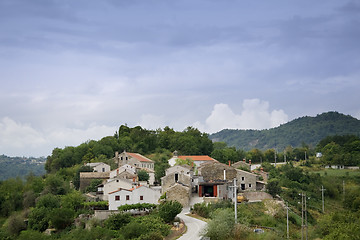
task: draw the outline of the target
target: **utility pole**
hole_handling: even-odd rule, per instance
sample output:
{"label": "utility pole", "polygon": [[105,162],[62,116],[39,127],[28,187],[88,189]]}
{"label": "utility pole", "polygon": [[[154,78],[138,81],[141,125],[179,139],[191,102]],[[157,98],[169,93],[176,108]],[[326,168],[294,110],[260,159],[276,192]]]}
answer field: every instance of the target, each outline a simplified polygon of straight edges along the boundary
{"label": "utility pole", "polygon": [[237,224],[237,191],[236,178],[234,178],[234,185],[235,199],[235,224]]}
{"label": "utility pole", "polygon": [[322,211],[324,214],[324,192],[326,189],[325,190],[322,184],[322,187],[320,191],[322,192]]}
{"label": "utility pole", "polygon": [[276,151],[276,149],[274,149],[275,161],[275,168],[276,166],[277,158],[276,154],[277,156]]}
{"label": "utility pole", "polygon": [[[301,239],[303,240],[304,238],[304,228],[306,229],[305,232],[305,234],[306,240],[308,240],[308,233],[307,216],[307,210],[306,197],[306,193],[301,192],[303,193],[301,193],[302,201],[301,199],[302,207],[302,216],[301,233]],[[304,223],[305,220],[305,225]]]}
{"label": "utility pole", "polygon": [[235,219],[235,224],[237,224],[237,191],[236,178],[234,178],[234,184],[233,186],[229,186],[229,187],[234,189],[234,203]]}
{"label": "utility pole", "polygon": [[302,216],[301,231],[301,240],[303,240],[304,230],[304,202],[303,193],[301,193],[301,198],[302,198],[301,202],[302,206]]}
{"label": "utility pole", "polygon": [[345,180],[343,180],[343,201],[345,201]]}
{"label": "utility pole", "polygon": [[289,239],[289,218],[288,209],[289,211],[288,203],[286,203],[287,217],[287,239]]}
{"label": "utility pole", "polygon": [[284,161],[286,164],[286,151],[284,149]]}
{"label": "utility pole", "polygon": [[306,201],[307,203],[306,196],[306,192],[305,194],[305,198],[304,196],[305,200],[305,220],[306,234],[306,240],[308,240],[308,229],[307,214],[307,206]]}

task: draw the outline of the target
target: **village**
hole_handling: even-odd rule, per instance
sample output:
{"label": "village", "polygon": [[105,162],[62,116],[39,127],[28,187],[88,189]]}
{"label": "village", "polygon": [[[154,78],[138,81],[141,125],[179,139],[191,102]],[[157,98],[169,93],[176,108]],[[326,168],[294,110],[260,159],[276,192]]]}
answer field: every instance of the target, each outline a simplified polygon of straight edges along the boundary
{"label": "village", "polygon": [[[169,166],[161,180],[161,185],[155,183],[154,161],[138,153],[123,152],[121,153],[116,152],[113,160],[119,167],[111,171],[109,165],[101,162],[85,164],[92,168],[94,172],[80,172],[80,190],[83,191],[95,179],[101,179],[102,183],[97,186],[97,191],[86,194],[88,201],[108,201],[108,210],[95,211],[95,216],[101,219],[103,219],[116,212],[120,206],[141,203],[159,204],[159,199],[175,200],[182,204],[183,207],[192,207],[195,203],[208,202],[216,202],[219,200],[225,200],[238,201],[238,199],[243,199],[247,201],[260,201],[266,199],[272,199],[271,195],[265,192],[265,187],[268,176],[261,168],[251,171],[251,159],[248,163],[244,160],[231,164],[224,164],[206,155],[181,156],[174,150],[172,158],[168,160]],[[146,171],[149,176],[148,181],[139,181],[138,171]],[[235,196],[235,192],[234,183],[236,183],[237,196]],[[192,165],[182,164],[187,161]]]}

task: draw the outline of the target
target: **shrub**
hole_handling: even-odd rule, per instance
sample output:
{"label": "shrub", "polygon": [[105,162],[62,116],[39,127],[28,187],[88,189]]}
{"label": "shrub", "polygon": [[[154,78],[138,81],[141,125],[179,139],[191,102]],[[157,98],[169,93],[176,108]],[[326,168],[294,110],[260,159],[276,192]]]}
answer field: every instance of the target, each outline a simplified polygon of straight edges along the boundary
{"label": "shrub", "polygon": [[51,212],[50,219],[51,222],[54,227],[59,230],[64,229],[72,224],[74,220],[74,216],[75,212],[73,210],[65,208],[58,208],[60,209],[55,209]]}
{"label": "shrub", "polygon": [[28,220],[28,224],[31,230],[32,229],[38,231],[45,231],[48,227],[48,209],[42,207],[40,208],[35,208],[30,212]]}
{"label": "shrub", "polygon": [[26,229],[26,225],[23,217],[17,214],[14,214],[10,216],[7,223],[7,228],[9,233],[13,235],[18,235],[21,231]]}
{"label": "shrub", "polygon": [[112,230],[118,230],[127,224],[130,223],[131,219],[131,218],[130,214],[121,213],[112,215],[104,222],[104,226],[109,229]]}
{"label": "shrub", "polygon": [[212,219],[208,224],[206,228],[206,234],[204,234],[212,240],[223,240],[228,239],[231,237],[234,227],[234,213],[232,209],[216,209],[212,214]]}
{"label": "shrub", "polygon": [[179,214],[182,210],[182,206],[179,202],[175,201],[166,201],[159,205],[159,216],[167,223],[169,223],[173,221],[177,214]]}
{"label": "shrub", "polygon": [[210,216],[210,207],[204,202],[202,203],[198,203],[194,204],[193,208],[192,209],[192,213],[193,213],[205,218],[209,218]]}

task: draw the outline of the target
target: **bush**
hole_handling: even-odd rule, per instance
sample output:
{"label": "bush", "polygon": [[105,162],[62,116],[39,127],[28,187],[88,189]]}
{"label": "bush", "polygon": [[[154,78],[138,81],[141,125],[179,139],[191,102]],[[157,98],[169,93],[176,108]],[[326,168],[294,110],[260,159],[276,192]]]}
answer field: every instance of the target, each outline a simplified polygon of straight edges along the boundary
{"label": "bush", "polygon": [[198,203],[194,204],[194,205],[191,212],[205,218],[209,218],[210,216],[210,207],[204,202],[200,203]]}
{"label": "bush", "polygon": [[47,240],[51,238],[50,236],[44,234],[37,231],[31,230],[25,230],[27,231],[22,231],[17,239],[20,240]]}
{"label": "bush", "polygon": [[35,208],[30,212],[28,220],[28,225],[30,228],[31,229],[38,231],[45,231],[48,227],[48,221],[49,221],[48,217],[48,213],[49,213],[48,209],[47,209],[43,207],[39,208]]}
{"label": "bush", "polygon": [[216,209],[212,214],[212,219],[208,224],[206,228],[206,234],[204,234],[212,240],[225,240],[231,238],[235,223],[234,222],[234,213],[232,209]]}
{"label": "bush", "polygon": [[50,220],[52,224],[56,229],[60,230],[64,229],[72,224],[74,220],[74,216],[75,212],[73,210],[65,208],[58,208],[60,209],[55,209],[51,212],[50,219]]}
{"label": "bush", "polygon": [[26,229],[26,225],[23,217],[17,214],[14,214],[10,216],[7,223],[7,228],[9,233],[13,235],[18,235],[21,231]]}
{"label": "bush", "polygon": [[175,219],[176,215],[180,213],[182,210],[182,206],[179,202],[175,201],[165,201],[165,202],[159,205],[159,215],[166,223],[170,223]]}
{"label": "bush", "polygon": [[106,221],[105,219],[104,226],[107,228],[111,230],[118,230],[127,224],[130,223],[131,219],[131,218],[130,214],[120,213],[119,214],[115,214],[110,216]]}

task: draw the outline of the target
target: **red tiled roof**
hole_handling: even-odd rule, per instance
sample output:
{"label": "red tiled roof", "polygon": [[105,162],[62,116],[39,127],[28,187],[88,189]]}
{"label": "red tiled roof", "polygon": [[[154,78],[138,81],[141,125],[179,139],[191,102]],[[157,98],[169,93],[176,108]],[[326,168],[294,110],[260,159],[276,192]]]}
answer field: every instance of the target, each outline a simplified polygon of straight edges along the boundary
{"label": "red tiled roof", "polygon": [[142,185],[138,185],[140,186],[136,186],[135,188],[127,189],[123,188],[119,188],[118,190],[116,190],[108,193],[110,194],[121,191],[122,190],[128,191],[132,191],[139,188],[140,187],[144,186]]}
{"label": "red tiled roof", "polygon": [[125,153],[132,157],[137,159],[141,162],[153,162],[153,161],[145,157],[140,154],[136,153],[131,153],[127,152]]}
{"label": "red tiled roof", "polygon": [[216,160],[206,155],[196,155],[194,156],[179,156],[177,157],[184,160],[189,159],[190,159],[194,161],[214,161]]}

